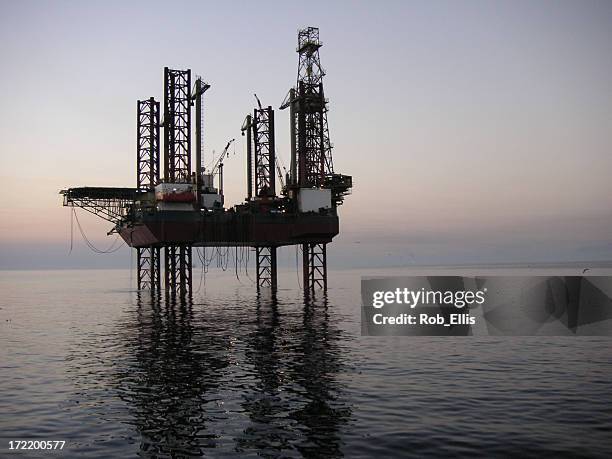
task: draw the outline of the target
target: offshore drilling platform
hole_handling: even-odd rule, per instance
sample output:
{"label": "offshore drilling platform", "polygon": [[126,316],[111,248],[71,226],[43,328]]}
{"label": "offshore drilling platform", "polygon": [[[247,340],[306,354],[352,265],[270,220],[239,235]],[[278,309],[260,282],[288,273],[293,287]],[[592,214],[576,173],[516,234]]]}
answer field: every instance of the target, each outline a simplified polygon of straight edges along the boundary
{"label": "offshore drilling platform", "polygon": [[[83,187],[62,190],[63,205],[84,209],[114,224],[110,233],[117,232],[128,245],[137,250],[138,288],[160,294],[162,285],[161,271],[163,254],[164,290],[169,296],[184,298],[192,295],[192,253],[194,247],[246,247],[255,249],[257,288],[277,289],[277,247],[292,245],[301,245],[304,293],[307,297],[327,289],[327,263],[326,246],[339,232],[338,208],[352,187],[352,177],[334,172],[327,119],[328,103],[323,90],[323,72],[319,56],[319,28],[309,27],[298,31],[298,70],[296,86],[291,88],[280,108],[289,111],[291,136],[291,168],[283,174],[276,157],[274,111],[271,106],[263,107],[257,98],[258,106],[246,118],[241,129],[246,138],[247,196],[244,203],[225,209],[223,191],[223,164],[230,142],[212,168],[206,169],[203,164],[203,123],[204,93],[211,87],[198,76],[192,84],[191,70],[164,69],[163,116],[160,112],[160,103],[153,98],[137,101],[137,182],[135,188]],[[195,157],[192,162],[192,106],[195,110]],[[275,169],[279,175],[280,189],[277,193]],[[159,132],[163,129],[163,154],[160,159],[162,140]]]}

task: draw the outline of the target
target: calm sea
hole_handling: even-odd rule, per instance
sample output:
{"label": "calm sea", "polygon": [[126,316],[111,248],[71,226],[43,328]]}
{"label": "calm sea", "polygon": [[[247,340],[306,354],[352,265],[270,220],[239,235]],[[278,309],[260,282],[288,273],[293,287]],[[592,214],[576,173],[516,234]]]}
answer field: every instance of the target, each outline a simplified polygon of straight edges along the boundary
{"label": "calm sea", "polygon": [[[250,280],[231,271],[210,272],[196,285],[193,303],[174,306],[151,301],[147,294],[140,296],[131,288],[128,270],[86,270],[82,271],[0,271],[0,457],[185,457],[205,455],[216,457],[420,457],[463,456],[612,457],[612,340],[592,337],[534,338],[465,337],[461,338],[360,337],[360,276],[376,274],[372,271],[331,271],[328,298],[305,304],[294,272],[281,275],[279,296],[273,302],[266,294],[258,298]],[[64,451],[9,451],[9,440],[66,440]]]}

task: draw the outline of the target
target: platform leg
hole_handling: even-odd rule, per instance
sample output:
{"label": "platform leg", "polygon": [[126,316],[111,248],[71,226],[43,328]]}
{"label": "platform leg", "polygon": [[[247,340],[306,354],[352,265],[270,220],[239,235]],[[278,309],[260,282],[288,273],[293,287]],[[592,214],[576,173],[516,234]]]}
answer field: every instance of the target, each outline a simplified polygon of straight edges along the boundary
{"label": "platform leg", "polygon": [[167,295],[174,299],[178,296],[182,299],[192,295],[192,247],[189,245],[172,245],[165,247],[165,290]]}
{"label": "platform leg", "polygon": [[137,267],[138,289],[141,290],[149,290],[152,294],[159,293],[160,283],[160,248],[150,246],[148,247],[137,248]]}
{"label": "platform leg", "polygon": [[257,289],[259,292],[261,288],[269,288],[276,292],[277,286],[277,247],[256,247],[256,259]]}
{"label": "platform leg", "polygon": [[302,244],[303,260],[303,284],[304,292],[306,296],[314,295],[316,291],[321,291],[325,292],[327,289],[327,271],[326,244],[310,243]]}

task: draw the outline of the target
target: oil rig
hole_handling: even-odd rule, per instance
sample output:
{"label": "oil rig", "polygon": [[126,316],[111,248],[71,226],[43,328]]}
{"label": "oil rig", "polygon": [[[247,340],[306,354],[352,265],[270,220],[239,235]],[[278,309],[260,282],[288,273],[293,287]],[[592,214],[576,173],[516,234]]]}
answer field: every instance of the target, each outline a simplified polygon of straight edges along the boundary
{"label": "oil rig", "polygon": [[[211,87],[200,77],[192,78],[191,70],[164,69],[163,115],[159,102],[153,98],[137,101],[137,127],[136,188],[99,187],[79,187],[62,190],[63,205],[84,209],[112,223],[114,231],[137,252],[138,288],[159,295],[162,286],[161,271],[163,253],[164,289],[168,296],[184,298],[192,296],[192,253],[194,247],[244,247],[255,251],[257,289],[277,290],[277,247],[293,245],[301,246],[304,294],[309,297],[327,289],[327,263],[326,246],[339,232],[338,208],[352,188],[352,177],[334,172],[327,119],[328,103],[323,90],[324,71],[319,58],[320,42],[318,28],[308,27],[298,31],[298,68],[296,85],[290,89],[279,110],[288,109],[290,121],[291,157],[290,169],[283,174],[275,150],[275,114],[272,106],[262,107],[259,98],[252,114],[247,114],[240,131],[246,137],[246,156],[247,196],[244,202],[227,209],[224,204],[223,183],[223,161],[232,139],[211,169],[205,167],[203,149],[204,128],[203,123],[204,94]],[[192,107],[195,112],[195,152],[192,152]],[[275,169],[281,186],[277,193]]]}

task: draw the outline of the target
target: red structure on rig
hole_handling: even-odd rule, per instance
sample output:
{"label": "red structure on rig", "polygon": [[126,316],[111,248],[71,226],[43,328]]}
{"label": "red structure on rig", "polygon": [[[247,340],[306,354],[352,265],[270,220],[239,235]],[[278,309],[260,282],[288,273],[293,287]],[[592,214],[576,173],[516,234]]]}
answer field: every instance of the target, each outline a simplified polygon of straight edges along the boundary
{"label": "red structure on rig", "polygon": [[[298,244],[302,247],[304,289],[306,296],[327,288],[326,246],[339,231],[337,208],[352,188],[352,177],[334,173],[327,119],[327,103],[323,89],[323,72],[319,57],[319,28],[309,27],[298,32],[298,73],[296,86],[290,90],[280,108],[289,110],[291,134],[291,170],[283,177],[275,155],[274,112],[271,106],[262,107],[260,103],[244,121],[241,132],[247,136],[247,197],[245,202],[228,209],[224,208],[223,185],[223,158],[233,140],[229,142],[216,164],[208,172],[203,165],[203,95],[211,87],[198,76],[192,88],[191,70],[164,69],[164,115],[160,116],[160,103],[153,98],[137,102],[137,188],[114,188],[88,187],[63,190],[64,206],[80,207],[109,221],[129,246],[137,249],[139,289],[161,292],[161,257],[163,248],[164,286],[168,294],[184,298],[192,292],[192,247],[253,247],[256,253],[257,287],[277,288],[277,247]],[[195,171],[192,172],[192,108],[195,104]],[[163,128],[163,170],[160,161],[160,128]],[[275,169],[278,173],[282,189],[277,193]]]}

